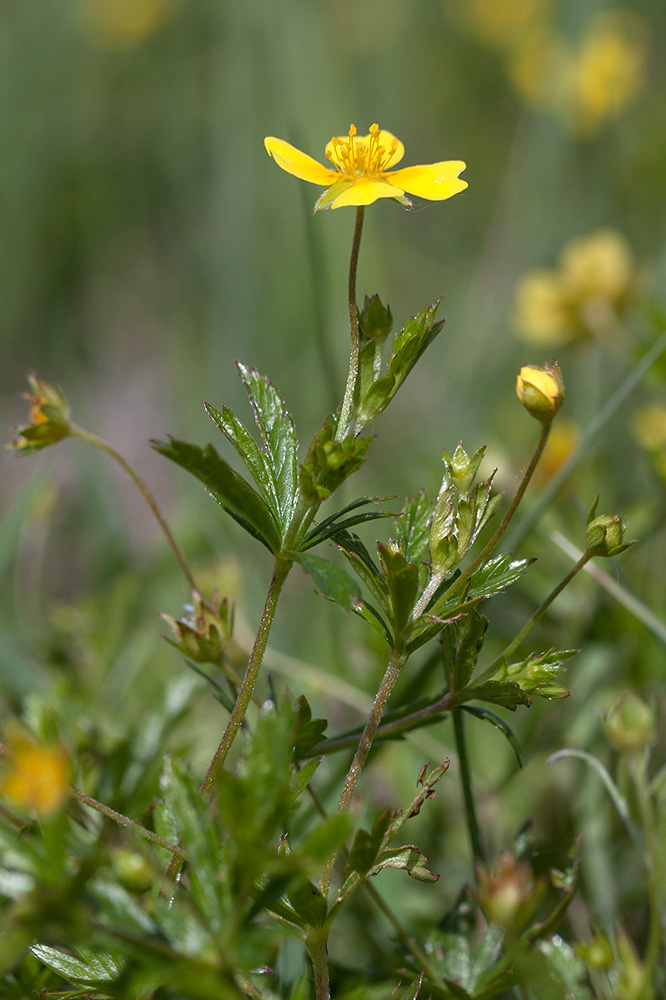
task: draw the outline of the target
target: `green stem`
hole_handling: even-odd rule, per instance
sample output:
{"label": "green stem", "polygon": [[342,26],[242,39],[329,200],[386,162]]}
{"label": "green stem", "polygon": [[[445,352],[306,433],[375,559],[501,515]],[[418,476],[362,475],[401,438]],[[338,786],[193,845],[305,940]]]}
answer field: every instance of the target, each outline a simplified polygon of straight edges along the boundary
{"label": "green stem", "polygon": [[70,788],[70,794],[82,803],[102,814],[118,824],[131,830],[146,839],[165,849],[180,860],[187,859],[187,853],[181,846],[171,843],[145,827],[106,805],[74,788]]}
{"label": "green stem", "polygon": [[351,342],[349,369],[345,391],[336,430],[336,440],[343,440],[350,432],[352,423],[351,416],[358,373],[360,345],[359,341],[358,318],[356,296],[356,281],[360,246],[365,210],[364,206],[357,206],[356,218],[350,262],[348,288],[348,300]]}
{"label": "green stem", "polygon": [[146,485],[131,466],[116,449],[99,437],[72,424],[71,434],[85,441],[102,450],[112,457],[125,471],[130,477],[138,488],[160,525],[192,590],[199,591],[184,554],[176,540],[154,497]]}
{"label": "green stem", "polygon": [[472,785],[471,770],[469,762],[464,725],[464,718],[461,709],[453,709],[452,714],[455,741],[458,757],[468,833],[474,862],[485,863],[485,854],[482,844],[475,806]]}
{"label": "green stem", "polygon": [[239,694],[224,733],[201,785],[201,791],[203,795],[209,794],[217,773],[225,761],[252,697],[283,585],[293,564],[293,559],[285,560],[276,558],[275,566],[254,644],[250,656]]}
{"label": "green stem", "polygon": [[[348,772],[338,806],[338,811],[344,811],[350,805],[359,777],[364,766],[385,707],[397,679],[409,655],[394,648],[391,652],[385,673],[376,695],[364,730],[362,734],[353,760]],[[320,890],[325,897],[330,887],[332,873],[337,853],[328,859],[324,867],[320,882]]]}
{"label": "green stem", "polygon": [[594,555],[589,551],[585,551],[571,569],[536,610],[523,628],[505,648],[502,652],[478,678],[477,684],[493,674],[498,665],[515,651],[536,623],[555,599]]}
{"label": "green stem", "polygon": [[[542,426],[541,433],[534,452],[527,467],[509,508],[500,525],[482,551],[451,585],[446,592],[447,601],[452,593],[460,589],[493,551],[508,527],[523,497],[542,454],[550,432],[551,423]],[[424,592],[414,610],[413,619],[417,618],[422,614],[442,580],[433,579]]]}
{"label": "green stem", "polygon": [[329,974],[327,950],[327,935],[315,937],[307,942],[308,949],[311,957],[313,967],[315,982],[315,994],[316,1000],[330,1000],[330,993]]}
{"label": "green stem", "polygon": [[630,769],[634,780],[646,854],[645,861],[647,872],[647,892],[649,911],[648,937],[644,959],[647,981],[652,982],[659,957],[661,934],[661,925],[659,895],[662,870],[662,846],[655,830],[655,819],[647,772],[648,752],[641,754],[635,754],[629,761]]}

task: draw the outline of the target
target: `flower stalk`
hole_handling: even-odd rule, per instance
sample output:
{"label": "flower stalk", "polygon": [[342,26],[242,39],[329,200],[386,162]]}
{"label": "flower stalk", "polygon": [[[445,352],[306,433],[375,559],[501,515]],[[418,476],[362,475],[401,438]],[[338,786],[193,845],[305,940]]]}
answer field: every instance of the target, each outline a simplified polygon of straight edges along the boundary
{"label": "flower stalk", "polygon": [[349,368],[346,386],[336,431],[336,440],[344,440],[351,428],[351,416],[358,373],[360,344],[359,339],[358,317],[356,288],[358,264],[365,209],[364,206],[357,206],[356,217],[350,261],[348,284],[348,305],[351,342]]}

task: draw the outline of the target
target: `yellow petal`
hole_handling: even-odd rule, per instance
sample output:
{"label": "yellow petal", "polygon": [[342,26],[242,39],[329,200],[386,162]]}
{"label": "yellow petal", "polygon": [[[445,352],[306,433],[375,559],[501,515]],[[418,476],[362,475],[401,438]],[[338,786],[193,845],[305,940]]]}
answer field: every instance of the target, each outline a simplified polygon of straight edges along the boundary
{"label": "yellow petal", "polygon": [[274,137],[267,137],[264,141],[268,152],[282,169],[299,178],[312,183],[327,186],[336,181],[337,173],[328,169],[323,165],[285,141]]}
{"label": "yellow petal", "polygon": [[401,198],[404,193],[402,189],[396,187],[384,180],[359,178],[332,202],[331,208],[335,209],[340,207],[368,205],[381,198]]}
{"label": "yellow petal", "polygon": [[431,200],[444,200],[463,190],[468,187],[467,182],[458,178],[458,174],[467,166],[463,161],[442,161],[437,163],[403,168],[385,175],[389,182],[398,185],[411,194]]}

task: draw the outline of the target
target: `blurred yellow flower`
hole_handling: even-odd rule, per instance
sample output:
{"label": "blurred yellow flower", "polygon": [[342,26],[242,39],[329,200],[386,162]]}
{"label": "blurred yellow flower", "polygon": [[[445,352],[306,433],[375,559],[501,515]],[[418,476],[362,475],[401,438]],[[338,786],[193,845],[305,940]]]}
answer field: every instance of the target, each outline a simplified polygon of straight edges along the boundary
{"label": "blurred yellow flower", "polygon": [[178,6],[178,0],[78,0],[79,20],[83,28],[99,43],[106,47],[115,48],[129,47],[152,35],[171,19]]}
{"label": "blurred yellow flower", "polygon": [[469,0],[458,7],[463,11],[470,26],[483,41],[492,45],[503,47],[514,44],[529,28],[542,19],[549,11],[552,0]]}
{"label": "blurred yellow flower", "polygon": [[48,816],[57,812],[65,803],[69,794],[70,768],[63,746],[57,744],[47,745],[38,745],[23,735],[17,735],[9,745],[9,768],[0,781],[0,792],[19,809],[35,812],[39,816]]}
{"label": "blurred yellow flower", "polygon": [[266,137],[265,148],[282,169],[305,181],[327,187],[315,205],[315,212],[324,209],[368,205],[381,198],[390,198],[409,208],[412,204],[405,196],[405,192],[430,200],[444,200],[465,189],[469,185],[457,176],[467,165],[461,161],[447,161],[392,170],[387,169],[398,163],[404,155],[404,146],[395,136],[373,123],[367,136],[357,136],[356,126],[352,125],[347,136],[332,138],[326,147],[325,156],[333,167],[326,167],[285,141],[274,137]]}
{"label": "blurred yellow flower", "polygon": [[532,343],[553,345],[565,343],[587,335],[604,336],[614,329],[631,299],[636,283],[636,271],[631,250],[626,240],[615,230],[604,228],[584,237],[570,241],[561,252],[558,269],[539,269],[526,273],[516,287],[514,324],[519,337]]}
{"label": "blurred yellow flower", "polygon": [[574,52],[563,78],[561,114],[574,129],[586,134],[594,133],[605,120],[619,116],[632,104],[644,84],[646,54],[641,22],[626,12],[616,11],[593,19],[588,33],[577,52]]}
{"label": "blurred yellow flower", "polygon": [[650,404],[638,410],[634,415],[632,422],[632,430],[635,438],[642,447],[649,451],[657,451],[666,449],[666,406],[661,404]]}

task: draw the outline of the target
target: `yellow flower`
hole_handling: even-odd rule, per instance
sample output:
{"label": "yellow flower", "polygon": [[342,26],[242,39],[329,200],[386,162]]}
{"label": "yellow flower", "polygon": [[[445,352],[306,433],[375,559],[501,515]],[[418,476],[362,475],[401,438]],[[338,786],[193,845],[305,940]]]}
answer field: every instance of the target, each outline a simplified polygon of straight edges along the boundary
{"label": "yellow flower", "polygon": [[48,816],[58,811],[64,805],[69,793],[70,767],[63,747],[57,744],[51,745],[38,745],[22,734],[14,738],[9,749],[10,767],[0,782],[0,790],[16,807],[36,813],[41,816]]}
{"label": "yellow flower", "polygon": [[468,0],[467,4],[463,5],[458,9],[464,12],[471,26],[483,41],[498,47],[510,46],[528,29],[546,15],[550,6],[550,0],[501,0]]}
{"label": "yellow flower", "polygon": [[516,286],[515,330],[522,339],[538,344],[561,344],[586,335],[606,336],[613,331],[634,294],[636,283],[636,271],[630,247],[622,235],[608,227],[569,242],[561,252],[558,269],[538,269],[525,275]]}
{"label": "yellow flower", "polygon": [[315,204],[315,211],[346,206],[366,206],[381,198],[390,198],[409,208],[412,204],[405,196],[405,192],[430,200],[444,200],[465,189],[469,185],[457,176],[467,165],[461,161],[442,161],[432,164],[415,166],[389,171],[404,156],[404,146],[395,136],[373,123],[367,136],[357,136],[356,126],[352,125],[347,136],[332,138],[326,147],[325,156],[332,166],[325,166],[285,141],[274,137],[266,137],[265,142],[266,149],[282,169],[303,180],[327,188]]}
{"label": "yellow flower", "polygon": [[652,404],[643,407],[635,413],[632,423],[632,429],[635,437],[641,446],[648,451],[658,451],[666,448],[666,406],[658,404]]}
{"label": "yellow flower", "polygon": [[565,394],[565,387],[559,367],[553,362],[542,367],[527,365],[522,367],[517,378],[516,391],[519,400],[531,416],[545,424],[550,423],[562,405]]}
{"label": "yellow flower", "polygon": [[178,0],[109,0],[79,0],[79,18],[82,26],[102,47],[118,49],[129,47],[156,33],[171,19],[175,12]]}

